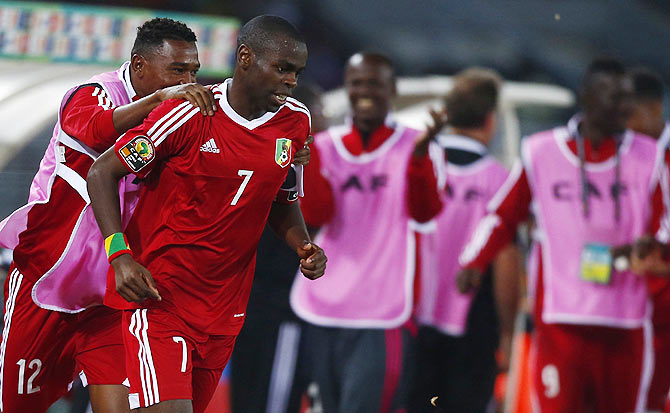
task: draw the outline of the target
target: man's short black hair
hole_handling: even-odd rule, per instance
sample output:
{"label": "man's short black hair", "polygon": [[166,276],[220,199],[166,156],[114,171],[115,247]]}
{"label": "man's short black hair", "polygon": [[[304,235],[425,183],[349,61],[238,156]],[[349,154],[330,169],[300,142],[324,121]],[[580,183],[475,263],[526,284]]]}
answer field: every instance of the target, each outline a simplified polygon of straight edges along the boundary
{"label": "man's short black hair", "polygon": [[137,35],[132,50],[131,54],[140,54],[149,52],[161,47],[164,40],[180,40],[188,42],[197,42],[196,34],[187,26],[183,23],[169,18],[155,18],[146,22],[141,26],[137,28]]}
{"label": "man's short black hair", "polygon": [[623,63],[618,59],[611,57],[598,57],[591,61],[582,79],[581,88],[583,91],[588,89],[595,77],[601,75],[622,76],[626,74],[626,69]]}
{"label": "man's short black hair", "polygon": [[664,85],[661,76],[657,73],[647,68],[639,67],[632,70],[630,74],[634,85],[634,95],[637,100],[651,100],[662,101],[664,94]]}
{"label": "man's short black hair", "polygon": [[274,42],[281,37],[286,37],[301,43],[305,43],[305,40],[295,26],[288,21],[278,16],[268,15],[262,15],[253,18],[240,28],[237,39],[237,47],[244,44],[252,50],[258,53],[261,53],[268,48],[272,47]]}
{"label": "man's short black hair", "polygon": [[368,51],[359,51],[351,56],[348,60],[347,65],[349,65],[352,60],[355,56],[359,56],[366,61],[372,63],[379,65],[386,66],[390,69],[393,79],[395,79],[395,68],[393,63],[391,59],[387,56],[383,54],[378,52]]}

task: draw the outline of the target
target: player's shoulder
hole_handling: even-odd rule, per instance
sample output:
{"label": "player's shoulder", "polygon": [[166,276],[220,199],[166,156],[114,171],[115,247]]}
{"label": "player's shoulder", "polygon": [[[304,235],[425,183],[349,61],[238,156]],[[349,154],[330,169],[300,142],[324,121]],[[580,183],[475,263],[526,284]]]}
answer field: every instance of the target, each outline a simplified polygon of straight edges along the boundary
{"label": "player's shoulder", "polygon": [[198,113],[201,109],[199,107],[194,105],[185,99],[169,99],[160,103],[152,112],[150,116],[153,120],[158,120],[162,119],[165,121],[170,120],[174,121],[183,120],[185,121],[192,118],[194,114]]}
{"label": "player's shoulder", "polygon": [[75,103],[84,104],[89,101],[96,103],[107,95],[102,84],[95,82],[88,82],[72,87],[63,97],[63,108],[71,103]]}
{"label": "player's shoulder", "polygon": [[329,127],[324,130],[319,132],[314,135],[314,139],[317,146],[328,145],[332,144],[334,140],[338,139],[342,137],[351,132],[351,125],[344,123],[346,124],[333,125]]}
{"label": "player's shoulder", "polygon": [[622,148],[625,152],[630,150],[642,159],[653,159],[659,151],[659,149],[665,151],[666,148],[660,148],[657,140],[647,135],[635,132],[628,129],[624,135],[624,139],[622,143]]}
{"label": "player's shoulder", "polygon": [[421,130],[413,127],[411,126],[400,124],[395,124],[395,128],[396,130],[402,128],[403,131],[405,135],[412,138],[416,138],[419,135],[426,131],[425,130]]}
{"label": "player's shoulder", "polygon": [[557,139],[567,140],[569,137],[569,131],[567,126],[559,126],[554,128],[536,132],[522,138],[521,143],[522,153],[532,148],[534,152],[548,146],[546,145],[555,145]]}
{"label": "player's shoulder", "polygon": [[553,128],[536,132],[531,134],[524,138],[530,142],[548,141],[556,138],[557,136],[560,137],[559,135],[565,135],[566,139],[569,134],[567,126],[562,125]]}
{"label": "player's shoulder", "polygon": [[285,103],[280,110],[283,112],[284,116],[290,117],[296,119],[297,122],[307,124],[311,129],[311,115],[309,110],[306,105],[296,99],[291,97],[287,97]]}
{"label": "player's shoulder", "polygon": [[631,130],[627,130],[624,139],[625,140],[626,138],[631,139],[631,141],[646,148],[654,147],[654,148],[658,146],[658,141],[655,139],[645,134],[639,133]]}
{"label": "player's shoulder", "polygon": [[494,192],[498,190],[501,185],[505,182],[510,173],[510,171],[505,165],[492,155],[488,154],[485,158],[488,160],[487,169],[487,177],[491,178],[486,180],[493,189]]}
{"label": "player's shoulder", "polygon": [[487,153],[483,158],[487,163],[488,167],[497,172],[501,173],[505,173],[505,174],[509,172],[508,168],[493,155],[489,153]]}
{"label": "player's shoulder", "polygon": [[216,100],[220,99],[225,96],[225,91],[226,91],[224,82],[213,84],[204,86],[213,92],[213,94],[215,99]]}

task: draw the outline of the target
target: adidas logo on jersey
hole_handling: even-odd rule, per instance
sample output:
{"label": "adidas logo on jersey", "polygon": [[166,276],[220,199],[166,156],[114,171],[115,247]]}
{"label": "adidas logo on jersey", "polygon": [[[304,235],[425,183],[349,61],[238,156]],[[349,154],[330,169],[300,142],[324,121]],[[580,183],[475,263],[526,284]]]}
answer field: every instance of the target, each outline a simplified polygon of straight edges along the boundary
{"label": "adidas logo on jersey", "polygon": [[207,142],[200,147],[200,151],[205,152],[216,153],[220,153],[220,149],[217,147],[215,142],[213,138],[210,138]]}

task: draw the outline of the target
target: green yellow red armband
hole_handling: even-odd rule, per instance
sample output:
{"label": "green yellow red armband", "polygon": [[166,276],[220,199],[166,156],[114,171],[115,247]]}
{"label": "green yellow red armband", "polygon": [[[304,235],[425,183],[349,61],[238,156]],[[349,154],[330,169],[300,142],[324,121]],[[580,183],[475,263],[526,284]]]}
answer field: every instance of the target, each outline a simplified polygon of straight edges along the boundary
{"label": "green yellow red armband", "polygon": [[104,244],[106,252],[108,258],[108,262],[110,262],[117,257],[124,254],[133,254],[130,248],[124,233],[118,232],[113,234],[112,234],[105,239]]}

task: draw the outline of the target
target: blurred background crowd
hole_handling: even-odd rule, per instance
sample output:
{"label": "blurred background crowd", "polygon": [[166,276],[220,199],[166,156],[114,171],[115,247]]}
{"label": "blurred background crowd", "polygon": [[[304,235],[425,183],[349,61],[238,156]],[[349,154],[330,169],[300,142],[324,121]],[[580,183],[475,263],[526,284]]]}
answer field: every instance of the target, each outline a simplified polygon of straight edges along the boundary
{"label": "blurred background crowd", "polygon": [[[608,56],[619,59],[627,68],[648,68],[647,93],[668,113],[667,89],[661,86],[670,79],[670,59],[664,58],[663,46],[670,44],[670,4],[663,1],[549,0],[406,1],[294,0],[90,1],[56,2],[0,1],[0,165],[0,216],[6,216],[25,203],[31,181],[51,135],[60,99],[68,88],[101,71],[113,70],[128,57],[137,26],[153,17],[162,16],[184,21],[196,32],[202,69],[197,81],[204,84],[219,82],[232,74],[237,28],[260,13],[283,16],[305,35],[310,57],[294,96],[311,108],[313,133],[344,123],[359,109],[365,116],[368,104],[379,106],[382,119],[388,111],[393,122],[417,129],[416,139],[436,137],[442,125],[443,107],[468,101],[468,93],[489,96],[477,107],[485,119],[490,110],[495,120],[485,128],[485,120],[455,126],[442,132],[447,159],[457,171],[484,157],[496,157],[501,169],[489,177],[490,191],[482,195],[481,209],[493,196],[517,158],[523,136],[566,124],[579,109],[579,94],[585,72],[595,57]],[[399,275],[397,290],[407,293],[411,314],[400,316],[398,343],[403,373],[408,365],[418,366],[408,379],[398,372],[393,386],[406,389],[414,411],[531,411],[530,342],[533,329],[533,297],[527,301],[526,267],[532,273],[538,257],[532,255],[533,223],[527,223],[515,232],[513,246],[496,257],[492,274],[471,282],[477,289],[461,307],[461,327],[445,327],[427,315],[425,303],[447,288],[456,291],[456,267],[451,288],[417,279],[427,272],[442,273],[441,264],[424,255],[431,245],[447,242],[426,234],[435,234],[435,214],[423,220],[410,204],[412,218],[421,221],[406,248],[417,247],[418,261],[407,284],[405,272]],[[208,412],[328,412],[332,402],[322,376],[330,377],[334,393],[346,400],[341,379],[360,387],[372,385],[333,367],[316,372],[310,367],[320,363],[364,365],[376,347],[366,347],[360,358],[345,359],[336,349],[327,354],[328,343],[339,341],[347,352],[354,337],[334,337],[330,328],[356,329],[350,322],[313,322],[321,316],[308,308],[309,292],[303,292],[303,305],[294,290],[293,308],[289,299],[298,261],[267,229],[259,245],[256,275],[246,321],[230,363]],[[321,238],[338,238],[330,232],[353,225],[337,215],[339,195],[319,190],[337,187],[308,171],[304,215],[315,233],[324,225]],[[376,127],[366,132],[356,125],[363,136],[361,149],[346,148],[356,156],[377,151],[389,137]],[[52,407],[52,412],[84,412],[87,408],[86,390],[76,383],[71,396]],[[352,81],[365,73],[367,65],[372,68],[371,79],[380,81],[379,98],[357,97]],[[361,240],[354,254],[376,255],[404,268],[411,264],[385,257],[383,239],[378,250]],[[316,166],[327,178],[328,150],[318,146]],[[657,400],[641,401],[650,410],[662,410],[670,380]],[[441,181],[437,158],[431,153],[437,186],[444,194],[453,188]],[[482,148],[446,138],[473,133]],[[556,390],[552,370],[540,376],[548,394]],[[416,147],[409,150],[417,160],[433,149]],[[468,86],[468,82],[490,83],[494,91]],[[460,72],[474,66],[490,68],[496,72]],[[5,250],[0,256],[3,266],[11,263],[11,251]],[[398,81],[396,94],[385,89],[385,82]],[[370,197],[381,210],[393,203]],[[369,51],[358,63],[350,57],[360,51]],[[416,163],[413,177],[422,181],[421,165]],[[476,220],[457,249],[456,256],[469,238]],[[389,370],[389,337],[387,333],[385,369]],[[392,235],[380,223],[378,238]],[[348,181],[346,185],[364,187],[369,183]],[[418,192],[416,203],[431,203]],[[454,95],[454,85],[460,85],[466,92]],[[319,188],[310,200],[310,182]],[[363,326],[388,330],[384,323]],[[414,342],[407,356],[404,341]],[[382,408],[393,412],[394,399]],[[389,123],[389,135],[401,128]],[[472,209],[472,215],[483,216],[485,211]],[[387,182],[371,181],[372,189]],[[360,265],[359,255],[348,257]],[[386,380],[380,398],[388,392]],[[439,396],[432,406],[431,396]]]}

